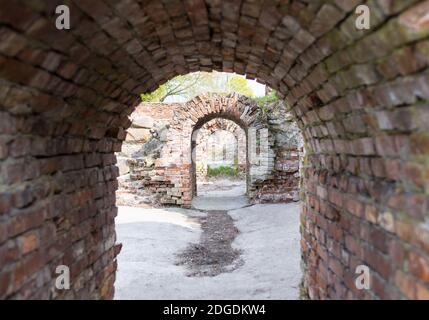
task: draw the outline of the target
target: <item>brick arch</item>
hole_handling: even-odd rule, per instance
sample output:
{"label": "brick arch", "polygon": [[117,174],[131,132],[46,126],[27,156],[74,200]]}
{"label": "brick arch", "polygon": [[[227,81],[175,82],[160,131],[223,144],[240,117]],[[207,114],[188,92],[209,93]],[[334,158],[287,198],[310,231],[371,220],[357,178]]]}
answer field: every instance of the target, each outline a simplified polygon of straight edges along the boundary
{"label": "brick arch", "polygon": [[[0,297],[73,297],[112,298],[118,248],[114,244],[115,191],[117,184],[114,152],[119,150],[130,122],[128,116],[138,103],[140,93],[150,91],[173,76],[199,70],[233,71],[266,83],[286,99],[304,134],[308,154],[303,178],[302,249],[306,287],[311,298],[428,298],[429,232],[427,226],[427,158],[428,152],[427,102],[429,98],[427,23],[428,0],[368,2],[372,13],[372,29],[360,31],[354,29],[354,7],[364,1],[272,1],[268,3],[244,1],[102,1],[68,1],[72,14],[72,29],[66,32],[55,29],[53,9],[64,1],[37,2],[2,1],[0,36],[1,168],[1,196],[0,253],[10,249],[17,254],[0,259]],[[80,285],[67,292],[51,291],[55,267],[58,263],[73,266],[73,280]],[[356,290],[353,279],[355,265],[367,264],[373,272],[373,286],[367,291]]]}
{"label": "brick arch", "polygon": [[201,127],[205,129],[211,134],[218,130],[223,130],[228,131],[232,133],[236,136],[237,135],[237,131],[240,130],[240,126],[238,126],[235,122],[231,121],[222,121],[222,119],[214,119],[212,120],[207,122]]}
{"label": "brick arch", "polygon": [[[199,130],[207,123],[216,119],[226,119],[231,121],[244,130],[246,135],[247,148],[247,179],[248,189],[253,189],[252,186],[258,182],[264,181],[271,172],[273,168],[273,163],[259,160],[269,155],[273,155],[272,144],[274,139],[270,138],[271,133],[268,129],[268,119],[261,109],[254,100],[236,93],[225,95],[207,93],[196,97],[179,108],[175,109],[171,126],[172,130],[171,137],[179,137],[173,140],[172,144],[180,146],[181,156],[179,161],[173,161],[177,165],[179,162],[182,170],[189,170],[188,174],[183,175],[182,185],[187,189],[189,186],[190,190],[183,193],[184,205],[190,205],[193,196],[196,192],[196,164],[195,160],[196,144]],[[266,138],[267,144],[257,154],[254,142],[257,134],[262,138]],[[252,198],[252,193],[248,195]]]}
{"label": "brick arch", "polygon": [[246,130],[252,127],[257,128],[267,127],[266,118],[254,100],[236,93],[225,95],[207,93],[194,98],[185,104],[183,108],[176,110],[172,120],[183,130],[183,123],[189,123],[193,130],[198,130],[205,124],[210,121],[217,118],[224,118],[232,121]]}

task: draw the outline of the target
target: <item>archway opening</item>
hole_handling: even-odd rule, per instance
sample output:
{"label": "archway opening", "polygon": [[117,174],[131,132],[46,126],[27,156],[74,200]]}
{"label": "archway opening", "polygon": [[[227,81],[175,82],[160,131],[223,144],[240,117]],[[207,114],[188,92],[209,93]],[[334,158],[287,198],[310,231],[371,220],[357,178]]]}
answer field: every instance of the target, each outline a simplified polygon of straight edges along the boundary
{"label": "archway opening", "polygon": [[[129,274],[147,272],[157,276],[148,283],[155,292],[139,293],[139,297],[152,298],[157,294],[175,298],[174,291],[181,292],[182,297],[193,297],[186,277],[209,277],[205,282],[215,294],[222,294],[217,277],[233,272],[234,281],[243,281],[250,273],[256,277],[261,275],[261,281],[241,288],[236,288],[230,283],[228,297],[238,297],[237,293],[251,298],[254,287],[261,285],[278,297],[285,298],[298,298],[301,276],[299,264],[299,207],[298,203],[299,183],[299,160],[295,159],[295,171],[291,171],[284,164],[292,159],[285,154],[285,141],[289,141],[290,150],[298,151],[298,146],[291,133],[295,127],[284,116],[288,108],[273,92],[264,88],[264,96],[259,100],[234,92],[202,93],[187,101],[170,102],[142,103],[131,116],[131,127],[118,158],[120,165],[125,164],[125,170],[121,169],[118,197],[119,214],[116,220],[117,237],[123,244],[123,251],[118,257],[118,262],[126,271],[119,269],[116,287],[118,299],[129,297],[134,290],[127,284]],[[146,261],[153,261],[154,265],[162,264],[161,270],[154,270],[151,265],[145,265],[145,271],[134,261],[141,256],[141,249],[145,252]],[[293,287],[285,291],[276,285],[284,277],[289,277]],[[268,258],[273,264],[268,273],[263,273],[263,265]],[[174,253],[170,262],[163,259],[165,248]],[[247,239],[237,248],[231,244],[242,237]],[[169,285],[174,289],[172,293],[164,287],[164,280],[169,278]],[[135,245],[142,238],[147,239],[139,250]],[[194,230],[185,235],[177,226]],[[264,227],[255,230],[249,219]],[[243,252],[251,252],[256,258],[247,257]],[[275,265],[282,265],[282,272],[277,271]],[[166,270],[175,277],[164,274]],[[154,96],[154,92],[143,97]],[[280,250],[286,246],[289,250]],[[196,238],[190,241],[189,236]],[[143,281],[143,277],[135,280]]]}
{"label": "archway opening", "polygon": [[231,120],[217,118],[207,122],[196,132],[192,135],[196,139],[195,146],[195,154],[193,160],[193,179],[195,188],[194,192],[194,196],[216,197],[231,196],[243,196],[247,194],[247,144],[245,131],[239,126]]}

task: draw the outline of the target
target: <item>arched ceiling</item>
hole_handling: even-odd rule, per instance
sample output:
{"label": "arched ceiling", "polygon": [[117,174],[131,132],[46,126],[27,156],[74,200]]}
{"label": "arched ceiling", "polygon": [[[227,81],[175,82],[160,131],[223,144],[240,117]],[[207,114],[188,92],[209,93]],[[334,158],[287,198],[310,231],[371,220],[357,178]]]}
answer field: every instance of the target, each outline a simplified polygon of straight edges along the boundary
{"label": "arched ceiling", "polygon": [[[130,93],[137,95],[142,92],[153,90],[159,85],[177,75],[199,70],[215,70],[240,73],[267,83],[272,87],[285,91],[287,72],[296,62],[298,56],[319,37],[347,15],[358,1],[280,1],[242,1],[166,0],[162,1],[118,0],[95,0],[55,1],[2,1],[3,13],[14,12],[13,16],[2,14],[2,20],[9,20],[11,28],[5,36],[14,37],[14,29],[25,32],[24,37],[32,40],[32,45],[40,51],[30,55],[29,48],[23,51],[18,58],[23,63],[29,63],[35,67],[46,66],[48,70],[56,71],[57,75],[66,79],[71,78],[76,82],[89,88],[100,89],[110,98],[122,97],[121,101],[126,103]],[[56,5],[68,3],[71,13],[71,30],[56,30],[54,22]],[[51,46],[55,50],[47,56],[43,55]],[[26,68],[17,62],[16,69]],[[56,70],[61,61],[62,69]],[[16,42],[25,41],[19,37]],[[3,58],[0,62],[6,63]]]}
{"label": "arched ceiling", "polygon": [[[138,101],[140,93],[150,91],[174,76],[200,70],[214,70],[239,73],[263,82],[276,89],[292,103],[328,78],[329,73],[343,69],[353,62],[350,58],[351,49],[361,63],[385,53],[401,43],[393,41],[389,47],[375,53],[380,47],[377,42],[389,37],[412,41],[418,38],[397,25],[407,25],[419,29],[427,4],[423,4],[419,11],[399,19],[394,16],[420,1],[368,1],[372,14],[372,29],[361,31],[354,29],[355,17],[354,8],[364,0],[311,0],[225,0],[97,0],[3,1],[0,15],[2,47],[0,58],[0,76],[7,81],[26,85],[27,94],[35,97],[31,110],[58,112],[63,117],[73,114],[79,117],[92,117],[104,123],[127,126],[126,119],[113,119],[108,113],[130,113]],[[55,7],[60,4],[66,4],[71,8],[71,30],[56,30],[55,25]],[[73,105],[73,110],[51,110],[52,106],[63,104],[67,106]],[[395,17],[381,32],[377,28],[391,17]],[[362,37],[369,34],[375,35],[360,41]],[[101,109],[107,114],[95,113]],[[318,98],[309,102],[317,103]],[[89,110],[85,106],[95,106]]]}

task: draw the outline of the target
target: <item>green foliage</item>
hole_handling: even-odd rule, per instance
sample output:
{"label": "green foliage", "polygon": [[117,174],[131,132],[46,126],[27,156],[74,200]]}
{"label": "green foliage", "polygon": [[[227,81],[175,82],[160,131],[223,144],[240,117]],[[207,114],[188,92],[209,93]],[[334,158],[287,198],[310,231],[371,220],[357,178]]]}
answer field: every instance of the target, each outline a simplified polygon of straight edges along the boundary
{"label": "green foliage", "polygon": [[221,166],[213,168],[209,166],[208,165],[208,169],[207,173],[208,177],[237,177],[238,175],[238,171],[237,167],[225,166]]}
{"label": "green foliage", "polygon": [[162,85],[156,90],[150,93],[142,94],[141,93],[141,98],[142,102],[161,102],[164,100],[167,93],[167,90],[165,85]]}
{"label": "green foliage", "polygon": [[238,158],[235,158],[234,161],[234,165],[237,169],[239,164],[238,163]]}
{"label": "green foliage", "polygon": [[263,112],[267,112],[266,105],[269,103],[280,101],[276,91],[272,90],[270,93],[265,96],[261,97],[254,98],[254,99],[261,108],[262,108]]}
{"label": "green foliage", "polygon": [[200,94],[208,92],[219,93],[230,93],[235,92],[249,97],[253,97],[253,92],[245,77],[235,74],[230,74],[218,72],[197,72],[184,75],[178,76],[167,82],[151,93],[146,93],[141,95],[142,102],[164,102],[169,97],[174,97],[182,100],[187,101]]}
{"label": "green foliage", "polygon": [[229,92],[236,92],[242,95],[250,97],[253,97],[253,92],[251,88],[248,85],[246,78],[239,76],[235,75],[229,79],[227,84],[227,88]]}

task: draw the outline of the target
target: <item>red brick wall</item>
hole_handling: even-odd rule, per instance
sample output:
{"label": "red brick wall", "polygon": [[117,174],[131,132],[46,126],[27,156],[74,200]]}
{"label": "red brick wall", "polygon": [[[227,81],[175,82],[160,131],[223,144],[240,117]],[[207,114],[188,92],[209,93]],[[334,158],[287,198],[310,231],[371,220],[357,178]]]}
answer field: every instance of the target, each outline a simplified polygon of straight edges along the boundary
{"label": "red brick wall", "polygon": [[[176,75],[198,70],[234,71],[265,82],[287,100],[303,132],[308,152],[305,167],[302,218],[302,250],[306,288],[311,298],[428,298],[429,251],[428,204],[428,108],[429,92],[427,0],[368,2],[372,13],[371,30],[356,31],[354,7],[364,1],[273,1],[268,4],[246,1],[199,1],[153,2],[99,0],[69,1],[72,18],[72,30],[55,30],[54,6],[64,1],[0,1],[0,211],[0,298],[112,298],[116,264],[115,234],[114,230],[116,175],[114,152],[119,151],[129,123],[128,116],[138,103],[140,93],[149,91]],[[66,292],[53,290],[54,268],[59,264],[71,265],[73,288]],[[367,264],[372,271],[372,289],[360,291],[354,287],[355,265]]]}

